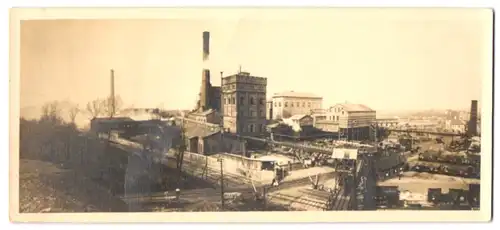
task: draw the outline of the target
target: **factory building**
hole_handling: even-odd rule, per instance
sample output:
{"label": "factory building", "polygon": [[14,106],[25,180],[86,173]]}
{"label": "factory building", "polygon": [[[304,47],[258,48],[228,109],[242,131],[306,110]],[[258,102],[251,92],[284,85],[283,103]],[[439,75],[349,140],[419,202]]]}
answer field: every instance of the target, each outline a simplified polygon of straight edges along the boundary
{"label": "factory building", "polygon": [[274,119],[279,119],[288,118],[295,115],[311,114],[312,110],[322,109],[322,97],[317,96],[313,94],[307,93],[303,93],[291,91],[279,93],[273,95],[272,100],[273,104],[272,117]]}
{"label": "factory building", "polygon": [[239,72],[239,73],[222,78],[222,99],[223,125],[226,131],[242,135],[256,136],[264,133],[266,129],[265,128],[267,122],[266,117],[266,95],[267,79],[262,77],[251,76],[249,72]]}
{"label": "factory building", "polygon": [[376,120],[376,111],[364,105],[360,104],[354,104],[344,103],[342,104],[338,104],[329,108],[325,115],[327,119],[322,121],[318,123],[327,123],[326,121],[332,123],[332,131],[335,125],[338,125],[338,132],[343,136],[347,136],[349,139],[362,140],[369,138],[370,127]]}

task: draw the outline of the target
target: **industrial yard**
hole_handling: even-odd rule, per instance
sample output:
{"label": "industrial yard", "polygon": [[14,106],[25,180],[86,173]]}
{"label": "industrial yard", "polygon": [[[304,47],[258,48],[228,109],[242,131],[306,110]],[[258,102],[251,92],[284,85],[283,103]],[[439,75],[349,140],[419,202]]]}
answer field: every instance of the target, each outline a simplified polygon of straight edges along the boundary
{"label": "industrial yard", "polygon": [[[335,95],[330,93],[339,90],[315,91],[316,86],[303,91],[296,91],[288,81],[273,79],[272,72],[259,71],[258,65],[250,65],[252,73],[241,66],[235,71],[220,71],[221,60],[231,59],[220,54],[220,39],[225,36],[218,31],[200,31],[189,33],[189,38],[196,42],[198,51],[182,50],[175,57],[186,61],[168,68],[197,66],[197,74],[189,81],[196,82],[195,86],[170,81],[156,84],[183,89],[175,94],[166,89],[147,100],[135,92],[128,95],[128,100],[142,101],[139,107],[130,102],[125,107],[119,95],[126,84],[134,84],[133,89],[150,88],[125,77],[135,74],[109,66],[109,88],[102,90],[107,96],[88,101],[84,109],[73,103],[55,101],[44,104],[41,115],[34,118],[20,117],[20,213],[48,212],[167,212],[256,211],[350,211],[400,209],[471,210],[480,209],[481,153],[481,113],[478,100],[462,98],[456,103],[467,109],[423,110],[383,118],[375,108],[386,103],[364,103],[344,101],[345,93],[354,91],[355,85]],[[149,99],[167,96],[182,102],[186,109],[156,106]],[[369,93],[351,96],[359,101],[370,101]],[[184,79],[188,77],[180,69],[170,75]],[[147,83],[148,74],[140,77]],[[86,125],[77,124],[80,118]]]}

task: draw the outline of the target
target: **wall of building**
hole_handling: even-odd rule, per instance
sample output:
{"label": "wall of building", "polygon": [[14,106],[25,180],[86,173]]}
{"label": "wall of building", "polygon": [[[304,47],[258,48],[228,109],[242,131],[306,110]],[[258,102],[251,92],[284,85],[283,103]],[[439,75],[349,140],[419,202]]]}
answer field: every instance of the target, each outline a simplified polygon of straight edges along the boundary
{"label": "wall of building", "polygon": [[220,108],[221,102],[221,88],[219,87],[210,86],[210,96],[209,100],[210,104],[210,108],[211,108],[217,111],[220,111],[221,107]]}
{"label": "wall of building", "polygon": [[311,114],[311,110],[320,109],[322,108],[322,98],[309,98],[305,97],[301,98],[295,97],[275,97],[272,99],[273,105],[273,117],[276,119],[281,118],[285,118],[288,116],[307,114]]}
{"label": "wall of building", "polygon": [[329,109],[326,114],[327,120],[332,121],[338,122],[340,128],[357,127],[365,127],[369,126],[376,121],[376,111],[345,111],[339,104]]}
{"label": "wall of building", "polygon": [[230,133],[237,133],[241,135],[251,135],[249,136],[259,135],[265,132],[265,125],[267,124],[266,113],[266,93],[267,79],[265,78],[252,76],[248,73],[239,73],[239,74],[223,78],[223,87],[222,85],[223,96],[222,100],[224,113],[224,126]]}
{"label": "wall of building", "polygon": [[224,173],[228,174],[239,175],[246,178],[250,178],[255,181],[261,182],[262,181],[270,181],[274,175],[272,171],[262,171],[261,168],[262,163],[259,160],[226,153],[209,156],[202,155],[194,153],[185,152],[184,159],[188,165],[196,167],[202,168],[206,166],[212,169],[216,170],[220,170],[220,164],[219,159],[223,159],[222,165]]}
{"label": "wall of building", "polygon": [[266,119],[269,120],[273,120],[273,103],[272,101],[268,101],[267,103],[266,101]]}
{"label": "wall of building", "polygon": [[327,132],[338,132],[339,130],[339,126],[337,122],[329,121],[318,121],[317,123],[316,121],[314,127],[318,129],[320,129]]}

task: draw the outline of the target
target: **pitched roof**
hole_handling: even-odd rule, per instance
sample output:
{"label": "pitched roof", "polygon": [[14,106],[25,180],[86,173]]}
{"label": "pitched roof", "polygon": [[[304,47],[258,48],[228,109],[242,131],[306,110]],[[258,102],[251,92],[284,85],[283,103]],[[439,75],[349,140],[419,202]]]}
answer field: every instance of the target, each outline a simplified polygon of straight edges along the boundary
{"label": "pitched roof", "polygon": [[298,115],[294,115],[289,118],[291,120],[299,120],[307,116],[308,116],[310,115],[302,114],[296,114]]}
{"label": "pitched roof", "polygon": [[287,97],[304,98],[317,98],[322,99],[322,97],[316,95],[311,93],[296,92],[292,91],[284,91],[286,92],[276,93],[273,96],[273,98],[280,97]]}
{"label": "pitched roof", "polygon": [[336,106],[338,105],[342,107],[345,111],[350,112],[367,112],[376,111],[363,104],[353,104],[343,103],[341,104],[334,105]]}
{"label": "pitched roof", "polygon": [[215,110],[211,109],[207,109],[209,110],[199,111],[195,111],[189,114],[189,115],[200,116],[205,116],[215,112]]}
{"label": "pitched roof", "polygon": [[186,135],[188,138],[197,137],[205,137],[210,136],[214,134],[219,132],[219,130],[217,129],[213,129],[205,127],[195,126],[187,128],[186,129]]}

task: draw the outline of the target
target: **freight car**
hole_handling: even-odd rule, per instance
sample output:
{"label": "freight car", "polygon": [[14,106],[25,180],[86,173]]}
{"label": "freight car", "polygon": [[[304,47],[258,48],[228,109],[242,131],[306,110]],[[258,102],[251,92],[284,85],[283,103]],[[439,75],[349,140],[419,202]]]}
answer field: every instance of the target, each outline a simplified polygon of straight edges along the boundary
{"label": "freight car", "polygon": [[473,157],[469,157],[466,153],[462,152],[462,153],[451,152],[435,151],[429,150],[419,154],[419,161],[434,162],[443,163],[456,164],[465,165],[478,166],[480,163],[478,158]]}
{"label": "freight car", "polygon": [[439,174],[451,176],[455,176],[467,178],[480,178],[480,168],[469,165],[459,165],[442,163],[428,162],[417,162],[409,166],[409,171],[423,172],[435,174]]}

